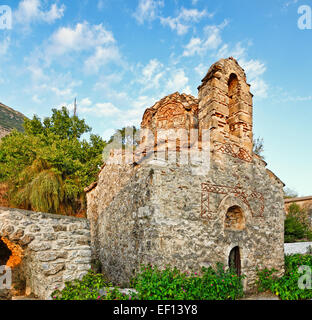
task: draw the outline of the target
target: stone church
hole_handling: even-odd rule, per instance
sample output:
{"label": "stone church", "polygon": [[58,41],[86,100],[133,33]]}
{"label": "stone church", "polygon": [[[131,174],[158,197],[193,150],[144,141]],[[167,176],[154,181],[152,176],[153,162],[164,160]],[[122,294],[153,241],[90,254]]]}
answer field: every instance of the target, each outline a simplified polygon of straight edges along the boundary
{"label": "stone church", "polygon": [[[244,282],[245,291],[254,288],[258,268],[276,268],[281,274],[284,270],[284,217],[283,182],[266,168],[267,163],[253,152],[253,107],[252,96],[245,72],[233,57],[219,61],[211,66],[198,89],[198,98],[184,94],[175,93],[164,98],[145,111],[141,126],[141,144],[135,151],[135,160],[131,162],[107,162],[101,171],[97,182],[87,188],[88,210],[87,214],[90,221],[93,252],[94,257],[100,260],[103,271],[117,283],[127,282],[142,264],[151,264],[163,267],[169,264],[183,271],[199,272],[202,267],[214,266],[219,262],[235,269],[237,273],[246,275]],[[175,160],[170,159],[170,151],[175,151]],[[114,150],[111,157],[119,153]],[[165,138],[160,138],[165,131]],[[125,150],[122,159],[127,155]]]}

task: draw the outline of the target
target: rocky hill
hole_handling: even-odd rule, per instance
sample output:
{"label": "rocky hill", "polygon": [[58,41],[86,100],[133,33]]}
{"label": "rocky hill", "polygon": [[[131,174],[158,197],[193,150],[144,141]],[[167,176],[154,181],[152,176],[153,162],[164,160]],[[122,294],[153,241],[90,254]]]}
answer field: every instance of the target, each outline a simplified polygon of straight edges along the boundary
{"label": "rocky hill", "polygon": [[14,128],[21,131],[23,130],[23,123],[25,116],[21,113],[12,109],[5,105],[0,102],[0,139],[9,133]]}

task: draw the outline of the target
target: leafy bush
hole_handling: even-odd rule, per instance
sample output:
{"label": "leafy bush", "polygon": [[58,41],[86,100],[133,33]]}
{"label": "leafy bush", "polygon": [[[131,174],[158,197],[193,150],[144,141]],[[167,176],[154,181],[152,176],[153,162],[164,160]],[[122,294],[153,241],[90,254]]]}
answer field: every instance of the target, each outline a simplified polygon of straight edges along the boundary
{"label": "leafy bush", "polygon": [[303,265],[308,266],[312,268],[312,255],[304,255],[296,254],[294,255],[289,255],[285,256],[285,273],[283,277],[278,277],[275,275],[276,271],[275,269],[267,270],[269,269],[262,270],[258,272],[259,279],[258,280],[258,291],[260,292],[269,291],[278,296],[283,300],[299,300],[312,299],[312,289],[300,289],[298,285],[299,278],[304,274],[299,272],[299,267]]}
{"label": "leafy bush", "polygon": [[294,242],[302,240],[312,240],[312,234],[306,211],[302,209],[295,203],[289,207],[289,211],[286,219],[285,220],[285,242],[287,243]]}
{"label": "leafy bush", "polygon": [[131,287],[137,291],[139,295],[122,293],[120,287],[113,287],[111,283],[107,281],[102,274],[95,274],[92,270],[80,280],[75,280],[71,282],[66,282],[64,289],[53,292],[52,297],[55,300],[138,300],[234,300],[243,297],[243,291],[242,280],[245,276],[237,276],[234,271],[226,270],[220,263],[215,271],[213,268],[203,268],[201,274],[184,272],[181,272],[176,268],[171,269],[169,265],[163,270],[150,266],[142,266],[141,271],[131,281]]}
{"label": "leafy bush", "polygon": [[201,274],[184,272],[180,272],[177,268],[172,268],[168,265],[163,271],[154,266],[142,266],[141,271],[131,282],[132,287],[138,291],[139,295],[139,299],[144,300],[234,300],[243,296],[243,291],[242,280],[244,276],[239,276],[231,270],[226,270],[220,263],[215,271],[212,267],[207,268],[203,268]]}
{"label": "leafy bush", "polygon": [[24,209],[70,215],[86,212],[86,203],[84,189],[96,179],[99,169],[102,164],[102,152],[106,144],[101,137],[91,134],[89,141],[81,139],[82,135],[91,131],[90,127],[76,116],[70,116],[66,107],[60,110],[52,109],[52,116],[42,120],[35,115],[32,120],[25,119],[24,132],[14,131],[0,141],[0,182],[5,182],[10,186],[9,193],[10,205]]}
{"label": "leafy bush", "polygon": [[55,290],[51,295],[54,300],[128,300],[132,298],[132,297],[126,294],[121,293],[118,287],[113,287],[111,283],[107,281],[104,275],[100,274],[96,274],[92,271],[90,271],[80,280],[75,280],[70,282],[66,282],[64,290]]}

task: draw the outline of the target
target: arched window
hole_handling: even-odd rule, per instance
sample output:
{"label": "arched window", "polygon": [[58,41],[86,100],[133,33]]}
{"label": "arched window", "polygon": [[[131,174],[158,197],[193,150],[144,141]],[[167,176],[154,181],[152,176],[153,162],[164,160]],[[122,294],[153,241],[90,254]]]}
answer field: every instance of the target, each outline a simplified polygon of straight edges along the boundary
{"label": "arched window", "polygon": [[229,260],[228,264],[230,269],[234,270],[239,277],[241,274],[241,263],[240,250],[238,246],[232,249],[229,256]]}
{"label": "arched window", "polygon": [[245,217],[242,209],[238,206],[233,206],[229,208],[226,214],[225,223],[225,229],[237,230],[241,230],[245,229]]}
{"label": "arched window", "polygon": [[229,78],[228,84],[228,88],[229,106],[228,104],[229,110],[229,121],[230,133],[234,135],[235,127],[235,118],[234,120],[235,108],[236,104],[239,102],[238,97],[238,89],[239,91],[238,80],[237,75],[232,73]]}

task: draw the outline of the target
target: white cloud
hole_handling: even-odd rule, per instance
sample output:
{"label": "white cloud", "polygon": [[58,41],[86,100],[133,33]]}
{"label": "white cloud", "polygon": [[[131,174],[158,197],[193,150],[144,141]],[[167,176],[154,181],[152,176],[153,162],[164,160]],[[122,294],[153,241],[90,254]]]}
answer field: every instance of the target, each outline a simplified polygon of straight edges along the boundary
{"label": "white cloud", "polygon": [[262,75],[266,70],[266,65],[258,60],[256,60],[252,59],[248,61],[245,61],[242,59],[241,58],[240,63],[244,69],[250,80],[252,80]]}
{"label": "white cloud", "polygon": [[192,56],[196,54],[201,54],[199,53],[203,52],[202,40],[199,38],[194,38],[192,37],[188,44],[185,47],[185,49],[183,53],[183,56]]}
{"label": "white cloud", "polygon": [[76,88],[82,85],[82,81],[73,79],[70,73],[62,74],[51,71],[51,73],[49,76],[43,75],[41,69],[33,68],[33,82],[27,90],[27,93],[31,92],[34,93],[32,97],[36,100],[42,100],[42,99],[52,101],[56,101],[56,104],[59,104],[59,99],[62,99],[64,101],[74,101],[74,99],[77,95]]}
{"label": "white cloud", "polygon": [[119,83],[122,79],[122,75],[119,73],[110,73],[112,74],[102,75],[101,74],[100,80],[95,84],[95,88],[105,88],[109,87],[110,89],[110,85],[114,83]]}
{"label": "white cloud", "polygon": [[139,0],[138,6],[137,6],[136,10],[133,15],[139,24],[143,24],[146,20],[151,21],[155,20],[158,16],[159,9],[164,6],[164,1],[162,0]]}
{"label": "white cloud", "polygon": [[71,88],[60,89],[57,87],[51,87],[50,90],[58,96],[69,96],[73,94]]}
{"label": "white cloud", "polygon": [[258,60],[250,59],[252,60],[245,60],[245,58],[242,58],[238,60],[238,61],[245,71],[247,76],[247,80],[250,82],[251,86],[251,91],[254,95],[255,97],[260,98],[266,98],[268,95],[268,85],[262,77],[266,70],[266,67],[264,63]]}
{"label": "white cloud", "polygon": [[3,41],[0,42],[0,56],[2,56],[6,55],[10,46],[11,41],[10,37],[6,37]]}
{"label": "white cloud", "polygon": [[39,104],[43,102],[43,100],[39,98],[37,94],[36,94],[34,95],[33,95],[32,99],[35,103]]}
{"label": "white cloud", "polygon": [[218,51],[216,55],[217,60],[218,59],[225,58],[232,56],[239,60],[245,57],[247,53],[246,54],[246,50],[247,48],[242,46],[241,42],[239,42],[235,44],[234,48],[230,48],[228,44],[223,44],[221,48]]}
{"label": "white cloud", "polygon": [[121,56],[117,47],[113,46],[109,47],[97,47],[95,53],[91,56],[85,61],[85,69],[87,73],[95,73],[99,72],[100,68],[111,62],[120,62],[121,60]]}
{"label": "white cloud", "polygon": [[111,128],[107,129],[103,132],[102,137],[104,140],[109,141],[111,137],[115,134],[115,129]]}
{"label": "white cloud", "polygon": [[80,106],[84,107],[88,107],[92,105],[92,100],[91,102],[90,98],[87,97],[87,98],[82,99],[79,103]]}
{"label": "white cloud", "polygon": [[269,86],[262,77],[266,70],[266,65],[262,62],[256,59],[248,59],[247,54],[247,48],[242,46],[241,42],[239,42],[231,49],[228,44],[224,44],[219,50],[216,55],[218,59],[222,58],[226,58],[230,56],[234,57],[246,72],[247,80],[251,86],[251,91],[255,97],[260,98],[266,98],[268,95],[268,90]]}
{"label": "white cloud", "polygon": [[106,103],[97,103],[96,106],[95,111],[100,113],[102,115],[107,116],[111,116],[115,115],[121,111],[115,106],[112,103],[108,102]]}
{"label": "white cloud", "polygon": [[200,77],[204,77],[207,72],[207,71],[203,63],[200,63],[199,65],[194,68],[195,72],[198,74],[199,74]]}
{"label": "white cloud", "polygon": [[93,115],[98,116],[108,117],[117,116],[120,112],[120,111],[113,103],[109,102],[104,102],[106,103],[96,103],[94,107],[82,106],[79,109],[79,111],[85,114]]}
{"label": "white cloud", "polygon": [[107,4],[105,0],[98,0],[97,7],[99,11],[100,9],[100,11],[104,9],[106,5]]}
{"label": "white cloud", "polygon": [[138,82],[143,85],[143,87],[140,92],[150,89],[154,89],[152,90],[158,89],[160,85],[160,81],[162,80],[165,73],[164,70],[164,65],[161,63],[156,59],[153,59],[149,61],[149,63],[142,69],[142,73],[138,79]]}
{"label": "white cloud", "polygon": [[163,18],[165,17],[160,17],[161,24],[165,26],[169,26],[172,30],[176,31],[178,35],[182,35],[187,33],[190,27],[190,23],[195,23],[199,22],[202,18],[207,17],[212,17],[213,15],[214,14],[210,14],[205,10],[200,11],[196,9],[186,9],[182,7],[181,11],[177,17],[169,17]]}
{"label": "white cloud", "polygon": [[163,65],[156,59],[152,59],[144,68],[142,72],[143,75],[146,80],[151,80],[154,75],[156,71],[163,67]]}
{"label": "white cloud", "polygon": [[152,96],[142,95],[131,101],[131,108],[128,109],[119,114],[115,121],[116,126],[120,127],[125,126],[129,126],[133,125],[138,126],[140,123],[142,119],[143,114],[146,108],[151,107],[155,102],[161,98],[161,97],[156,96]]}
{"label": "white cloud", "polygon": [[224,23],[218,26],[214,25],[210,26],[206,26],[204,29],[204,36],[202,39],[198,37],[192,37],[188,44],[183,48],[185,48],[183,54],[183,56],[188,57],[196,55],[203,55],[207,53],[207,51],[216,49],[222,44],[221,31],[227,23],[226,20]]}
{"label": "white cloud", "polygon": [[187,88],[187,85],[189,81],[188,77],[185,74],[184,70],[180,69],[173,73],[172,77],[168,80],[166,87],[169,91],[174,91],[174,92],[182,90],[183,92],[186,87],[188,91],[190,90],[188,86]]}
{"label": "white cloud", "polygon": [[[184,48],[183,57],[189,57],[197,55],[200,55],[203,59],[210,50],[213,57],[217,59],[226,58],[233,56],[245,70],[247,77],[247,79],[251,85],[251,90],[255,97],[260,98],[266,98],[268,95],[268,85],[262,77],[266,70],[266,64],[256,59],[249,59],[247,55],[247,49],[252,43],[248,41],[247,46],[243,46],[241,42],[236,43],[234,47],[230,48],[229,44],[223,42],[221,35],[222,29],[229,23],[226,19],[221,25],[215,26],[206,26],[204,29],[204,35],[202,38],[196,37],[192,37],[189,42]],[[204,76],[203,70],[206,71],[201,62],[194,69],[200,76]]]}
{"label": "white cloud", "polygon": [[262,79],[261,78],[257,78],[251,81],[250,80],[251,87],[251,91],[254,95],[255,97],[260,98],[267,98],[268,94],[268,86],[266,82]]}
{"label": "white cloud", "polygon": [[288,7],[294,4],[297,4],[298,2],[298,0],[289,0],[291,1],[287,1],[284,5],[284,7]]}
{"label": "white cloud", "polygon": [[46,10],[42,10],[42,4],[40,0],[22,0],[19,4],[17,9],[14,13],[14,21],[20,24],[28,25],[33,22],[41,22],[52,23],[59,19],[63,17],[65,9],[65,5],[58,6],[55,2],[51,5],[50,9]]}
{"label": "white cloud", "polygon": [[30,71],[31,75],[33,80],[36,81],[47,79],[42,68],[36,65],[30,65],[27,67],[27,71]]}
{"label": "white cloud", "polygon": [[112,62],[118,63],[119,66],[125,66],[112,32],[106,29],[102,24],[93,25],[86,22],[78,23],[72,27],[62,27],[56,30],[45,42],[42,46],[37,48],[28,59],[30,65],[35,66],[40,66],[40,68],[49,67],[55,61],[61,64],[68,64],[73,63],[79,59],[82,60],[82,64],[86,73],[97,73],[105,64]]}
{"label": "white cloud", "polygon": [[69,52],[80,51],[86,51],[99,46],[111,44],[115,43],[115,40],[113,34],[105,29],[102,24],[96,25],[90,25],[87,21],[82,23],[78,23],[74,28],[66,27],[59,28],[51,37],[49,41],[49,45],[46,50],[49,55],[62,55]]}

